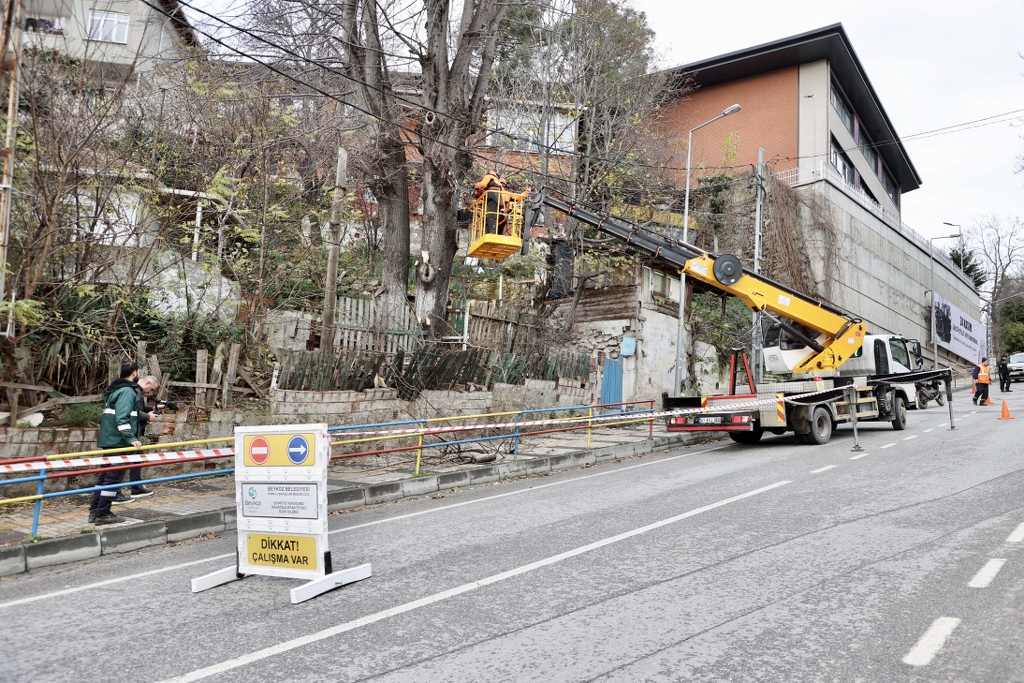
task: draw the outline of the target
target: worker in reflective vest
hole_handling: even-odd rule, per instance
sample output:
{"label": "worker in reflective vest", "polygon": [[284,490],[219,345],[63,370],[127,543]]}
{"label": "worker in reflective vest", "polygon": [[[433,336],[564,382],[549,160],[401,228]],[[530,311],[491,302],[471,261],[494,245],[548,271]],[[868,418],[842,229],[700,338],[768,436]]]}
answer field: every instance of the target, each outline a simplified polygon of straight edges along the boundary
{"label": "worker in reflective vest", "polygon": [[989,397],[990,371],[987,358],[982,358],[981,363],[977,366],[976,389],[973,399],[974,405],[983,405],[987,403]]}

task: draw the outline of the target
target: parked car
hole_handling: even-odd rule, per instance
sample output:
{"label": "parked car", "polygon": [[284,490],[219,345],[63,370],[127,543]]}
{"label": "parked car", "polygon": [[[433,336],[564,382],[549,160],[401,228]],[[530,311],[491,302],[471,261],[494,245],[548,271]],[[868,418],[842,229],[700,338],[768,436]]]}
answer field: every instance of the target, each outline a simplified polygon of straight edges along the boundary
{"label": "parked car", "polygon": [[1024,380],[1024,353],[1013,353],[1008,360],[1008,364],[1010,375],[1010,380],[1013,382]]}

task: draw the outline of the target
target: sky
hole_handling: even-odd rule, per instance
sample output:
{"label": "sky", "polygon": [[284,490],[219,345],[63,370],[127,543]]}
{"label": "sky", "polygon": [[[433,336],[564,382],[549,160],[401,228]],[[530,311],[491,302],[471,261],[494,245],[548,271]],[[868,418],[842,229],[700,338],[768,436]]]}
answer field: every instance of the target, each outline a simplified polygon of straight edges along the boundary
{"label": "sky", "polygon": [[[632,0],[631,5],[647,14],[648,23],[655,31],[657,48],[662,67],[677,66],[841,22],[898,135],[904,137],[1024,108],[1024,0],[1007,1],[963,0],[860,0],[856,2],[785,0],[718,0],[714,2],[681,2],[677,0]],[[1024,217],[1024,173],[1013,172],[1019,157],[1024,156],[1024,118],[903,143],[922,180],[922,187],[903,196],[902,221],[927,238],[955,232],[943,222],[969,226],[988,214]]]}

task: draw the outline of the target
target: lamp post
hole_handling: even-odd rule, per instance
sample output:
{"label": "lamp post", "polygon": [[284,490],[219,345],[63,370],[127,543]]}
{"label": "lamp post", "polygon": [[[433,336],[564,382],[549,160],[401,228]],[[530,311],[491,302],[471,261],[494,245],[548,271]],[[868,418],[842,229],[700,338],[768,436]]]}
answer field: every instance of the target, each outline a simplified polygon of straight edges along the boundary
{"label": "lamp post", "polygon": [[964,252],[965,251],[962,233],[962,228],[960,224],[954,224],[947,222],[942,223],[947,226],[953,227],[957,227],[958,229],[960,240],[958,247],[960,250],[960,257],[961,263],[958,265],[961,269],[962,274],[966,275],[964,268],[964,259],[966,255]]}
{"label": "lamp post", "polygon": [[[687,146],[686,179],[684,210],[683,243],[688,243],[688,230],[692,136],[694,132],[720,119],[740,111],[742,107],[738,104],[734,104],[727,108],[719,115],[689,130]],[[679,314],[676,350],[674,397],[682,396],[682,351],[684,335],[685,295],[685,272],[680,269]]]}
{"label": "lamp post", "polygon": [[[935,264],[934,253],[934,241],[940,239],[954,239],[961,238],[963,234],[959,233],[958,234],[934,237],[930,239],[931,277],[931,292],[932,296],[931,317],[931,334],[933,345],[933,369],[938,370],[938,350],[936,328],[935,285],[935,275],[934,268]],[[943,223],[946,225],[953,225],[949,223]]]}

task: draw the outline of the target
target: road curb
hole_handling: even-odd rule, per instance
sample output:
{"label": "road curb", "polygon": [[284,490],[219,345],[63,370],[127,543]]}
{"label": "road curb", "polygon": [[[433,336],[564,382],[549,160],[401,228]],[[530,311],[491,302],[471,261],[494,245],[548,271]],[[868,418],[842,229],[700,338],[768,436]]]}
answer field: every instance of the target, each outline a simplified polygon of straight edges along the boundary
{"label": "road curb", "polygon": [[[415,477],[379,484],[358,485],[328,492],[328,511],[337,511],[435,493],[456,488],[515,479],[530,475],[580,468],[600,462],[648,454],[697,443],[721,436],[717,433],[677,434],[660,438],[584,451],[512,461],[495,465],[489,464],[428,476]],[[160,521],[108,528],[101,531],[25,544],[0,547],[0,576],[19,574],[32,569],[83,560],[110,554],[129,552],[146,547],[181,541],[210,533],[216,534],[236,529],[236,508],[231,507],[220,510],[173,517]]]}

